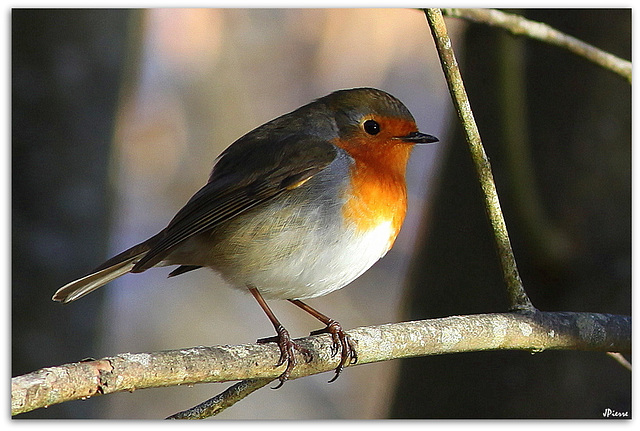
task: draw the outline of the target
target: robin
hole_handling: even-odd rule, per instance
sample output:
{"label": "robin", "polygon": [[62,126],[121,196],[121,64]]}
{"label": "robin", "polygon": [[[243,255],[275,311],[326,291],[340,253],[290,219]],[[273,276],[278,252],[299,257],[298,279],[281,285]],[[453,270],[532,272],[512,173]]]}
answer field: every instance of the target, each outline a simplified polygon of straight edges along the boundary
{"label": "robin", "polygon": [[76,300],[126,273],[138,273],[157,266],[180,265],[168,275],[174,276],[203,267],[215,269],[231,286],[250,291],[275,327],[277,335],[257,342],[277,342],[281,353],[276,368],[287,363],[277,388],[285,382],[296,364],[294,348],[311,360],[311,352],[295,343],[269,307],[265,299],[285,299],[312,315],[327,326],[311,334],[328,333],[333,337],[332,354],[342,353],[332,381],[336,379],[345,365],[358,361],[355,347],[339,323],[301,301],[330,293],[347,285],[368,269],[392,247],[404,220],[407,207],[405,172],[413,145],[439,141],[435,137],[419,132],[413,116],[401,101],[386,92],[371,87],[336,91],[254,129],[237,140],[217,158],[208,181],[158,234],[108,260],[89,274],[60,288],[51,299],[65,303]]}

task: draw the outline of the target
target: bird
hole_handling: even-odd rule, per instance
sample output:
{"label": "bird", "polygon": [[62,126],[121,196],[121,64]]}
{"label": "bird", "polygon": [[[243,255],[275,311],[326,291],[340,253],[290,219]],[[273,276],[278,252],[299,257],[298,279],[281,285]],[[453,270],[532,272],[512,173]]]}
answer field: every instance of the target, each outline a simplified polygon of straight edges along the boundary
{"label": "bird", "polygon": [[330,293],[347,285],[362,274],[390,250],[402,226],[407,209],[406,167],[414,145],[438,142],[438,138],[419,131],[413,116],[401,101],[383,90],[362,87],[335,91],[253,129],[235,141],[218,156],[206,184],[194,194],[159,233],[111,258],[86,275],[59,288],[51,299],[64,303],[73,302],[126,273],[139,273],[154,267],[178,265],[168,276],[172,277],[204,267],[217,271],[229,285],[250,292],[275,328],[276,336],[260,339],[259,343],[276,342],[281,353],[275,367],[287,365],[279,377],[279,387],[286,382],[297,363],[294,350],[299,351],[307,362],[313,358],[312,352],[294,342],[266,302],[272,299],[287,300],[323,323],[325,327],[310,334],[328,333],[332,338],[331,355],[342,354],[331,382],[337,379],[344,367],[357,362],[356,345],[337,321],[321,313],[302,301]]}

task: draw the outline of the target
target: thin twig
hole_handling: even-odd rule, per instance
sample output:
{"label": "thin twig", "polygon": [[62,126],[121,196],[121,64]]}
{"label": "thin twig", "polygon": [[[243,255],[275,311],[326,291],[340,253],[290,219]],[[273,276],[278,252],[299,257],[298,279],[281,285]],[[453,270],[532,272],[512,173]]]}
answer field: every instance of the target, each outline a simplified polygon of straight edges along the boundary
{"label": "thin twig", "polygon": [[617,352],[607,352],[607,354],[619,363],[624,367],[630,371],[632,371],[632,366],[631,364],[621,353]]}
{"label": "thin twig", "polygon": [[455,8],[447,8],[442,10],[444,16],[461,18],[502,28],[515,35],[522,35],[564,48],[590,61],[616,73],[627,79],[630,84],[632,81],[632,63],[593,46],[567,34],[557,30],[546,24],[530,20],[518,15],[506,13],[495,9]]}
{"label": "thin twig", "polygon": [[[592,313],[552,312],[499,313],[450,317],[358,328],[348,332],[358,351],[358,365],[400,358],[474,351],[503,350],[525,350],[536,352],[551,349],[558,349],[631,352],[631,317]],[[63,402],[105,394],[146,388],[252,379],[276,379],[283,370],[274,366],[279,357],[279,350],[275,343],[234,346],[196,347],[187,349],[137,354],[126,353],[101,359],[46,368],[12,379],[12,415]],[[323,334],[296,340],[315,354],[308,364],[301,356],[291,375],[292,379],[334,370],[340,360],[339,355],[331,355],[333,341],[329,335]],[[236,401],[229,399],[222,402],[226,407]]]}
{"label": "thin twig", "polygon": [[255,391],[265,386],[275,379],[270,378],[263,379],[248,379],[237,383],[218,395],[202,403],[187,410],[177,413],[166,418],[167,419],[204,419],[218,414],[227,408],[233,405]]}
{"label": "thin twig", "polygon": [[498,197],[489,161],[486,155],[464,86],[452,46],[441,11],[437,8],[425,9],[425,13],[431,29],[452,99],[462,125],[484,196],[485,208],[493,230],[504,279],[506,283],[511,309],[522,311],[531,311],[535,309],[524,289],[517,267]]}

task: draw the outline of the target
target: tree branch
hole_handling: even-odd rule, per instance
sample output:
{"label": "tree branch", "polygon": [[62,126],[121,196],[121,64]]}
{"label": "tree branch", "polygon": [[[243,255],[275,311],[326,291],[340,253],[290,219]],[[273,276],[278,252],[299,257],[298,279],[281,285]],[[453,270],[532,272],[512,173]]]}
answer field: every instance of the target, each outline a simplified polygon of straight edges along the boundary
{"label": "tree branch", "polygon": [[515,35],[522,35],[564,48],[602,67],[621,75],[631,83],[632,79],[632,63],[595,47],[576,38],[559,31],[544,23],[528,20],[521,16],[507,13],[493,9],[457,8],[446,8],[441,10],[444,16],[461,18],[502,28]]}
{"label": "tree branch", "polygon": [[482,190],[485,203],[485,209],[491,224],[510,303],[511,310],[531,311],[535,309],[524,289],[517,267],[499,200],[489,160],[484,150],[481,139],[471,108],[453,49],[441,11],[437,8],[425,9],[425,14],[430,26],[454,106],[463,127],[465,136]]}
{"label": "tree branch", "polygon": [[[401,358],[462,352],[497,350],[525,350],[536,352],[551,349],[561,349],[630,352],[631,317],[593,313],[549,312],[519,313],[515,312],[460,316],[358,328],[348,331],[358,349],[358,365]],[[275,343],[231,346],[198,347],[177,350],[135,354],[125,353],[110,357],[46,368],[12,379],[12,415],[71,400],[84,399],[97,395],[147,388],[238,380],[261,379],[244,385],[254,385],[250,391],[241,390],[242,398],[277,377],[282,371],[274,367],[280,354]],[[306,364],[301,356],[291,375],[292,379],[334,370],[340,358],[331,356],[332,339],[328,334],[299,339],[298,343],[314,352],[314,359]],[[237,401],[222,395],[223,405],[215,408],[215,414]]]}
{"label": "tree branch", "polygon": [[266,385],[276,379],[248,379],[237,383],[220,394],[197,405],[191,408],[168,417],[165,419],[205,419],[209,417],[217,415],[227,408],[233,406],[236,402],[241,400],[256,390]]}
{"label": "tree branch", "polygon": [[273,378],[265,378],[263,379],[251,379],[243,380],[230,387],[220,394],[189,409],[175,414],[168,417],[165,419],[204,419],[216,415],[257,390],[265,386],[274,380]]}

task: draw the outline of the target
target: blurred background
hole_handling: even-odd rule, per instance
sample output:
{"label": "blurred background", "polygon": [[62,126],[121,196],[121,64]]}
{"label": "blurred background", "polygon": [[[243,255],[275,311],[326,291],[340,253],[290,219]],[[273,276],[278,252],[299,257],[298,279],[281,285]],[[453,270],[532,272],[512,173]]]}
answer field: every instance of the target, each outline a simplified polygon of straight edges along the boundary
{"label": "blurred background", "polygon": [[[274,333],[253,297],[227,287],[215,273],[204,269],[166,280],[169,268],[125,276],[77,302],[64,306],[49,300],[55,289],[81,276],[112,255],[158,232],[205,181],[216,156],[237,138],[261,124],[336,89],[365,86],[381,88],[401,99],[415,116],[421,131],[440,137],[440,143],[415,149],[409,168],[409,214],[395,246],[387,256],[348,287],[309,303],[342,323],[345,328],[450,315],[507,310],[503,286],[474,173],[456,122],[424,13],[407,9],[270,9],[12,10],[12,376],[84,358],[206,345],[250,343]],[[544,310],[588,311],[631,314],[631,90],[624,80],[558,48],[506,35],[499,30],[447,18],[479,127],[490,157],[523,281],[535,305]],[[330,386],[330,373],[289,382],[277,391],[262,389],[220,415],[219,419],[359,419],[390,418],[600,417],[605,408],[630,412],[631,374],[601,352],[490,352],[411,359],[349,368]],[[24,418],[162,418],[223,392],[228,383],[142,390],[66,403],[18,416]],[[630,60],[631,10],[518,10]],[[294,337],[306,336],[318,322],[288,303],[272,301],[272,308]]]}

